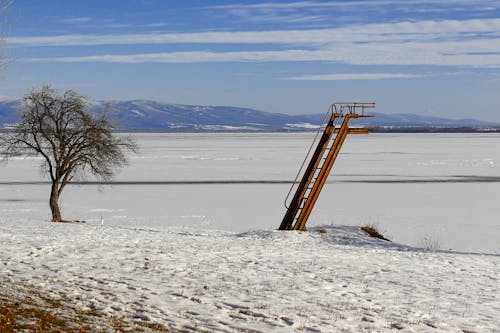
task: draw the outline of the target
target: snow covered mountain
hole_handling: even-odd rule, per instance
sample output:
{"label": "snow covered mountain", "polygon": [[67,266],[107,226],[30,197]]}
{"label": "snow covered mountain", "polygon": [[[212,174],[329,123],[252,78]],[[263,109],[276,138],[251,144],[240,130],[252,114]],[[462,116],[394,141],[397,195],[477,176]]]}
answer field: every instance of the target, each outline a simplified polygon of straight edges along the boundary
{"label": "snow covered mountain", "polygon": [[[170,104],[166,104],[145,100],[136,100],[132,101],[122,101],[107,103],[108,107],[113,111],[113,116],[116,121],[119,128],[130,130],[271,130],[286,129],[291,117],[288,115],[266,112],[245,108],[222,106],[205,106]],[[101,104],[94,109],[99,111],[106,104]]]}
{"label": "snow covered mountain", "polygon": [[465,127],[496,127],[500,125],[497,123],[487,122],[474,119],[452,119],[429,116],[424,116],[416,114],[386,114],[382,113],[373,112],[369,113],[375,117],[372,118],[368,118],[353,120],[355,124],[362,126],[387,127],[391,126],[396,127],[446,127],[450,128]]}
{"label": "snow covered mountain", "polygon": [[17,113],[17,111],[21,109],[22,105],[21,101],[19,100],[15,100],[17,101],[0,101],[0,129],[3,128],[8,127],[16,123],[18,118]]}
{"label": "snow covered mountain", "polygon": [[[236,130],[304,130],[317,128],[325,114],[294,115],[266,112],[245,108],[226,106],[203,106],[160,103],[148,100],[132,100],[128,101],[97,102],[91,105],[93,112],[100,112],[106,107],[111,109],[118,128],[123,130],[148,131]],[[368,118],[355,120],[355,124],[361,126],[388,127],[491,127],[500,125],[493,123],[469,119],[456,120],[412,114],[386,114],[373,112],[374,118]],[[21,105],[20,101],[0,101],[0,128],[6,128],[17,120],[16,111]]]}

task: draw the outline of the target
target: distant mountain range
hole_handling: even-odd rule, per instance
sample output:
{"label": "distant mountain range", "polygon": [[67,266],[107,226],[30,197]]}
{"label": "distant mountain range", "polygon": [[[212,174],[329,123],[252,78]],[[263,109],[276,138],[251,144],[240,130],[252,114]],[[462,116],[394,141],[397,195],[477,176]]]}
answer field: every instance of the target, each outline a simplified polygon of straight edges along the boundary
{"label": "distant mountain range", "polygon": [[[160,103],[148,100],[134,100],[128,101],[96,102],[91,105],[92,112],[101,112],[107,104],[113,111],[113,118],[119,130],[138,131],[223,131],[266,130],[270,131],[281,130],[312,130],[322,123],[324,114],[292,115],[259,111],[253,109],[224,106],[203,106]],[[376,127],[391,128],[396,127],[413,128],[417,127],[436,128],[458,128],[463,127],[476,128],[499,127],[500,124],[470,119],[457,120],[411,114],[386,114],[374,112],[369,114],[375,117],[352,120],[354,126]],[[6,128],[16,123],[17,119],[16,110],[20,109],[21,101],[0,101],[0,128]]]}

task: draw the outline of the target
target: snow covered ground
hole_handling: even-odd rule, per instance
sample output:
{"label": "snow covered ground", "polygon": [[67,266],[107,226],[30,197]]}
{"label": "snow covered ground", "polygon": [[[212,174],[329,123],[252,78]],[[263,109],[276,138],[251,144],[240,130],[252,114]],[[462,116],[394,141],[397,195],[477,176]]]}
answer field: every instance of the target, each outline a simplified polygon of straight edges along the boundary
{"label": "snow covered ground", "polygon": [[[40,182],[36,158],[18,158],[0,169],[0,280],[29,285],[80,310],[96,310],[106,315],[165,325],[187,332],[271,332],[380,332],[394,330],[406,332],[499,332],[500,227],[498,221],[497,199],[500,195],[500,142],[498,135],[423,134],[354,136],[349,138],[308,224],[313,230],[307,233],[275,231],[284,213],[283,200],[312,137],[313,133],[215,134],[137,134],[141,151],[110,187],[90,183],[68,186],[62,198],[63,217],[87,221],[83,223],[61,224],[48,223],[48,184]],[[376,223],[387,237],[407,245],[393,244],[367,237],[355,226]],[[446,251],[436,252],[410,247],[424,242],[425,236]]]}
{"label": "snow covered ground", "polygon": [[480,255],[422,251],[367,237],[356,227],[325,227],[326,233],[265,231],[238,233],[175,227],[141,227],[103,226],[98,223],[62,224],[28,221],[2,221],[0,225],[0,271],[3,278],[32,285],[39,290],[48,291],[51,298],[70,300],[69,305],[81,310],[95,310],[108,315],[161,324],[187,332],[363,332],[376,332],[398,330],[405,332],[499,332],[500,301],[499,297],[500,259],[499,255]]}
{"label": "snow covered ground", "polygon": [[[429,239],[440,244],[441,249],[500,254],[500,227],[497,203],[500,193],[500,134],[372,134],[351,136],[347,140],[307,225],[355,225],[376,224],[389,239],[417,247]],[[118,175],[113,186],[77,185],[67,187],[62,197],[62,211],[65,218],[93,221],[103,218],[106,224],[164,226],[187,226],[243,232],[250,230],[273,229],[278,228],[285,211],[283,204],[284,198],[315,133],[203,133],[155,134],[136,134],[141,150],[139,155],[131,156],[131,165]],[[38,173],[38,160],[21,158],[0,168],[0,215],[6,219],[23,218],[37,220],[48,219],[48,185],[37,183],[43,180]]]}

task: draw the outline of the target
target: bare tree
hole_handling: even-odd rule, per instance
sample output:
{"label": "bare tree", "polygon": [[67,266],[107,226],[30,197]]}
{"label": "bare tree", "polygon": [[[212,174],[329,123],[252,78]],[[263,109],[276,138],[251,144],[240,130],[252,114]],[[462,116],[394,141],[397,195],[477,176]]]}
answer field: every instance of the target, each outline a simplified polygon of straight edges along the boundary
{"label": "bare tree", "polygon": [[87,111],[88,102],[86,98],[71,90],[66,91],[63,95],[59,95],[51,86],[43,86],[39,91],[33,90],[24,97],[24,109],[21,113],[19,123],[10,131],[1,134],[0,148],[7,159],[11,156],[22,154],[42,155],[43,159],[41,169],[48,174],[52,183],[49,203],[52,213],[52,222],[63,222],[59,206],[59,198],[65,186],[69,183],[78,175],[82,176],[92,175],[103,180],[109,180],[113,176],[116,169],[127,164],[127,159],[125,154],[127,150],[135,151],[137,145],[128,137],[118,137],[113,134],[113,127],[106,111],[96,117]]}

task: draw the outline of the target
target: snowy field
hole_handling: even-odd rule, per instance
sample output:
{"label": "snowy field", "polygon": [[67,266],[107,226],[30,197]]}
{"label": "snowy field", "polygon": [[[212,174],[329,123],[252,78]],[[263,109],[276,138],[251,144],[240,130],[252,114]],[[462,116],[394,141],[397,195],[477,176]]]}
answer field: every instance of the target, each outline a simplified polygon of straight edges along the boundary
{"label": "snowy field", "polygon": [[[439,244],[441,248],[467,252],[500,253],[500,226],[497,206],[500,195],[500,134],[373,134],[366,136],[349,136],[309,221],[308,226],[331,225],[357,225],[376,224],[385,235],[394,241],[414,246],[422,245],[427,239]],[[83,185],[68,186],[62,197],[62,211],[65,218],[96,222],[103,218],[105,223],[114,225],[181,226],[242,232],[250,230],[270,230],[278,227],[285,211],[283,201],[315,133],[290,133],[246,134],[199,133],[195,134],[135,134],[141,147],[140,154],[131,157],[131,165],[117,176],[115,184],[111,186]],[[48,184],[42,183],[38,170],[39,160],[19,158],[0,169],[0,210],[2,219],[49,220],[48,199]]]}
{"label": "snowy field", "polygon": [[499,256],[429,252],[393,245],[365,236],[355,227],[326,228],[327,233],[259,231],[238,234],[227,232],[168,227],[145,228],[110,226],[95,224],[58,224],[34,222],[2,222],[0,229],[0,270],[2,278],[33,285],[38,290],[47,291],[52,299],[69,299],[69,305],[83,311],[97,310],[107,316],[118,316],[163,325],[186,332],[379,332],[397,330],[404,332],[499,332],[500,322],[499,278],[500,260]]}
{"label": "snowy field", "polygon": [[[275,231],[284,213],[283,200],[312,138],[311,133],[233,134],[137,134],[136,138],[141,147],[140,155],[131,156],[131,166],[122,171],[111,186],[90,183],[68,186],[62,198],[63,217],[86,223],[61,224],[49,223],[48,184],[40,181],[37,158],[19,158],[2,167],[0,177],[0,285],[4,288],[13,282],[28,285],[76,308],[148,323],[158,323],[183,332],[386,332],[499,332],[500,228],[497,205],[500,194],[500,135],[422,134],[353,136],[348,139],[310,220],[311,233]],[[368,238],[356,226],[375,223],[393,243]],[[415,248],[426,240],[438,245],[444,251],[432,251]]]}

